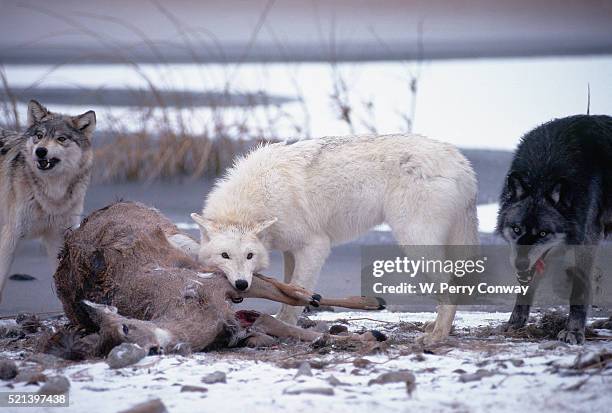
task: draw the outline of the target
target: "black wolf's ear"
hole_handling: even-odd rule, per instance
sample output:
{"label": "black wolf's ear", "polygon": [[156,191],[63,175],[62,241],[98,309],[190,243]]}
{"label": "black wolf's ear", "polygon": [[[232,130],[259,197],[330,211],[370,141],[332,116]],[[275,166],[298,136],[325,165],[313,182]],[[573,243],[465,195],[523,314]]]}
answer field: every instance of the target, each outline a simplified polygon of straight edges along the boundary
{"label": "black wolf's ear", "polygon": [[28,111],[27,126],[29,127],[35,124],[40,122],[44,117],[50,114],[47,108],[42,105],[36,100],[30,100],[28,107]]}
{"label": "black wolf's ear", "polygon": [[515,173],[511,173],[507,178],[507,186],[511,199],[521,199],[525,196],[526,192],[525,186],[523,182],[519,176]]}
{"label": "black wolf's ear", "polygon": [[86,112],[83,114],[76,116],[72,118],[73,123],[76,129],[80,131],[84,134],[89,137],[93,134],[96,126],[96,117],[95,112],[90,110],[91,111]]}
{"label": "black wolf's ear", "polygon": [[552,205],[557,205],[565,200],[565,197],[566,187],[565,183],[561,181],[554,185],[554,187],[548,192],[547,196]]}

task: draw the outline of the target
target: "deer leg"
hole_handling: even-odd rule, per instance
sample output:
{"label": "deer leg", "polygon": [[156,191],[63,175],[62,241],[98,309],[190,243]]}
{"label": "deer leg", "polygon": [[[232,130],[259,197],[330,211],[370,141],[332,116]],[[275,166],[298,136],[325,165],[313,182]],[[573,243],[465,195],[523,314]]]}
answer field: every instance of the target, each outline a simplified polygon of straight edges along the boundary
{"label": "deer leg", "polygon": [[294,338],[303,341],[312,341],[323,338],[336,342],[349,341],[363,342],[370,341],[383,341],[387,339],[383,334],[377,331],[371,331],[361,335],[353,334],[345,336],[331,335],[317,332],[305,329],[292,325],[288,324],[269,315],[264,314],[260,314],[250,328],[253,331],[280,338]]}
{"label": "deer leg", "polygon": [[316,307],[320,305],[333,306],[362,310],[381,310],[385,308],[385,301],[376,297],[324,298],[317,294],[296,285],[283,283],[273,278],[259,274],[255,274],[251,288],[245,292],[236,292],[240,297],[263,298],[294,306],[312,305]]}

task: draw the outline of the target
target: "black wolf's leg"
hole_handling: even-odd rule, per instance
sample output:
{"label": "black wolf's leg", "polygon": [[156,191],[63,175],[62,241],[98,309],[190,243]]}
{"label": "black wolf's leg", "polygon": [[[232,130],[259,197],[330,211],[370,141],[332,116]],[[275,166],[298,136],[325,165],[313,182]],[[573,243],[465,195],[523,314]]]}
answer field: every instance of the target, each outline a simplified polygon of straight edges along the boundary
{"label": "black wolf's leg", "polygon": [[591,279],[592,269],[595,257],[594,247],[584,247],[580,246],[576,254],[576,267],[567,270],[567,275],[572,278],[572,289],[570,299],[570,306],[569,317],[565,329],[558,334],[558,340],[572,344],[583,344],[585,339],[585,328],[588,311],[591,299]]}
{"label": "black wolf's leg", "polygon": [[503,330],[508,331],[516,330],[524,327],[529,316],[531,304],[532,304],[535,292],[536,284],[534,281],[530,286],[525,296],[521,294],[517,294],[515,305],[512,313],[508,322],[504,325]]}

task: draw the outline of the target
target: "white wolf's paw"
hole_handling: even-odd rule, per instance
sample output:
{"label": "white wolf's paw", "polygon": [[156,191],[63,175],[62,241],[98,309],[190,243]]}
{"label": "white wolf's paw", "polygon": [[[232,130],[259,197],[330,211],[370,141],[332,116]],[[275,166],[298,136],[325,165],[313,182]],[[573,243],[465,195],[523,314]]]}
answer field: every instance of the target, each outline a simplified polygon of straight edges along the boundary
{"label": "white wolf's paw", "polygon": [[431,333],[434,331],[436,323],[434,319],[434,321],[425,322],[423,328],[426,333]]}
{"label": "white wolf's paw", "polygon": [[560,331],[557,337],[559,341],[566,343],[574,345],[579,344],[583,344],[585,340],[585,335],[584,331],[576,330],[569,331],[565,330]]}
{"label": "white wolf's paw", "polygon": [[416,343],[419,345],[427,347],[432,345],[437,344],[443,341],[447,338],[446,335],[430,332],[428,332],[417,338]]}

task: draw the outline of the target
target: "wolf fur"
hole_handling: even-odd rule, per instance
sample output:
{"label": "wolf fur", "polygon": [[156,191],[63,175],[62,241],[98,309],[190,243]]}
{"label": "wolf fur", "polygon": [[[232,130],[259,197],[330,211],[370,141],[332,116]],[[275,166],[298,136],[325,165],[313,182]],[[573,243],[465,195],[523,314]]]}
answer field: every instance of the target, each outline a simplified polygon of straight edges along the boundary
{"label": "wolf fur", "polygon": [[19,240],[26,238],[41,238],[54,267],[57,267],[57,256],[63,242],[64,230],[78,225],[83,209],[85,193],[90,180],[93,158],[91,142],[96,123],[95,113],[90,111],[78,116],[70,116],[52,113],[39,103],[33,100],[28,104],[28,118],[26,131],[22,133],[0,130],[0,299]]}
{"label": "wolf fur", "polygon": [[612,117],[579,115],[554,120],[539,126],[525,135],[517,149],[501,195],[497,231],[509,242],[511,249],[510,261],[515,267],[519,281],[524,284],[532,283],[528,300],[518,298],[507,328],[512,329],[522,328],[527,320],[536,285],[534,275],[544,267],[547,254],[555,247],[584,246],[575,249],[575,268],[569,268],[566,272],[572,287],[570,299],[570,310],[566,328],[558,334],[560,340],[574,344],[584,342],[584,333],[591,288],[591,273],[598,245],[612,229]]}
{"label": "wolf fur", "polygon": [[[320,271],[333,246],[350,241],[365,233],[374,226],[384,222],[389,224],[397,241],[403,245],[474,245],[478,243],[476,208],[476,180],[470,164],[453,146],[416,135],[333,137],[299,141],[293,144],[281,143],[262,146],[236,162],[223,179],[219,180],[206,199],[202,214],[191,214],[201,231],[201,244],[188,246],[184,239],[173,240],[174,244],[197,255],[201,262],[221,268],[237,289],[248,289],[254,273],[268,267],[268,251],[273,249],[283,251],[285,280],[308,289],[315,287]],[[442,306],[429,337],[434,341],[448,336],[455,313],[455,306]],[[276,316],[286,322],[295,323],[300,310],[284,306]]]}

